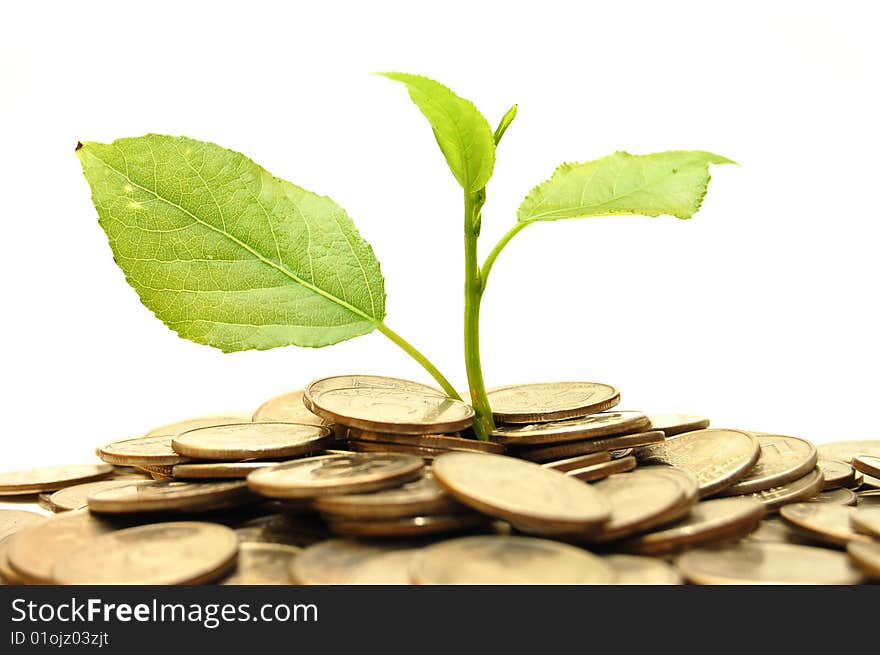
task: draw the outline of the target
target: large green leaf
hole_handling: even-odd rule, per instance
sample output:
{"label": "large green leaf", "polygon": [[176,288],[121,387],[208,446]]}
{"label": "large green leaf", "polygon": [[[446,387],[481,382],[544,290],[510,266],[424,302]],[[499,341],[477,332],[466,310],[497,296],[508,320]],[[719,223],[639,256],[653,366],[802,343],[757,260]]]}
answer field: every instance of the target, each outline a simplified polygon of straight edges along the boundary
{"label": "large green leaf", "polygon": [[525,198],[518,211],[518,220],[523,222],[550,221],[561,219],[622,214],[651,216],[670,215],[683,219],[690,218],[699,208],[707,190],[710,177],[708,169],[710,164],[735,163],[725,157],[702,151],[668,151],[647,155],[632,155],[622,151],[591,162],[560,165],[551,178],[535,187]]}
{"label": "large green leaf", "polygon": [[440,83],[425,77],[402,73],[381,73],[387,78],[404,83],[407,87],[411,98],[432,126],[436,140],[444,155],[453,174],[466,192],[473,193],[485,187],[492,174],[495,158],[495,142],[492,130],[488,122],[471,101],[462,98]]}
{"label": "large green leaf", "polygon": [[315,347],[324,346],[373,331],[385,316],[384,281],[371,247],[363,240],[345,211],[328,198],[320,196],[275,177],[245,156],[217,145],[182,137],[151,135],[117,140],[111,144],[85,143],[76,148],[100,219],[118,264],[147,307],[182,337],[228,351],[269,348],[292,344]]}

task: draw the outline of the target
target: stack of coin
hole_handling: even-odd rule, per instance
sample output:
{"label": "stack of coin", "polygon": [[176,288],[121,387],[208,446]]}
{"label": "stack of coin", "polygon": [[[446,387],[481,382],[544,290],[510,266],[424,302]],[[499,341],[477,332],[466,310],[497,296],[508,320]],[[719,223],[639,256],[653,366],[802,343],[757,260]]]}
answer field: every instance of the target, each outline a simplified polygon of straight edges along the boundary
{"label": "stack of coin", "polygon": [[429,386],[396,378],[350,375],[322,379],[264,402],[252,416],[230,415],[181,420],[98,448],[103,463],[39,468],[0,474],[0,494],[18,500],[18,509],[0,510],[0,576],[9,583],[254,584],[717,584],[746,583],[852,584],[880,579],[880,441],[813,444],[799,437],[709,426],[709,419],[695,414],[657,414],[616,410],[620,395],[613,386],[588,381],[504,386],[488,392],[497,426],[488,442],[472,439],[473,408]]}

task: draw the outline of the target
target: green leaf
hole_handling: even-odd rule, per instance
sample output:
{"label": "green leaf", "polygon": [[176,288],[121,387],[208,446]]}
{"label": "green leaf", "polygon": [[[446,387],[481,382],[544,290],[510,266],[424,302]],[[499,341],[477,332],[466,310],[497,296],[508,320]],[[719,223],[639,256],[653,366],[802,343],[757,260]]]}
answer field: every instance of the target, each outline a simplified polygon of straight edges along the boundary
{"label": "green leaf", "polygon": [[551,178],[535,187],[525,198],[518,211],[518,220],[522,222],[549,221],[562,219],[623,214],[651,216],[670,215],[683,219],[690,218],[698,210],[705,195],[710,178],[708,164],[736,163],[724,157],[703,151],[667,151],[646,155],[632,155],[623,151],[591,162],[560,165]]}
{"label": "green leaf", "polygon": [[453,174],[466,192],[473,193],[485,187],[492,174],[495,160],[495,143],[492,130],[488,122],[472,102],[460,97],[441,84],[428,78],[404,73],[381,73],[384,77],[404,83],[407,87],[411,98],[432,126],[436,140],[444,155]]}
{"label": "green leaf", "polygon": [[368,333],[381,323],[385,314],[384,281],[371,247],[365,242],[344,210],[330,200],[277,178],[245,156],[217,145],[182,137],[151,135],[117,140],[111,144],[85,143],[76,147],[101,225],[108,237],[115,259],[145,305],[182,337],[227,351],[270,348],[291,344],[320,347]]}
{"label": "green leaf", "polygon": [[518,105],[514,104],[504,115],[501,120],[493,135],[493,139],[496,146],[497,146],[508,128],[515,118],[518,110]]}

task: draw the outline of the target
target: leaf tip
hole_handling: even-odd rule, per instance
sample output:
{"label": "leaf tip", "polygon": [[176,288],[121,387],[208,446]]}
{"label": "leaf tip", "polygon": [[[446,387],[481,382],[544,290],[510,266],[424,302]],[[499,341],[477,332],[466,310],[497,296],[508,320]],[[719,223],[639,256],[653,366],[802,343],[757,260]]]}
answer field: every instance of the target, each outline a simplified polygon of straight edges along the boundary
{"label": "leaf tip", "polygon": [[81,141],[77,141],[75,148],[75,151],[78,151],[83,148],[83,144]]}

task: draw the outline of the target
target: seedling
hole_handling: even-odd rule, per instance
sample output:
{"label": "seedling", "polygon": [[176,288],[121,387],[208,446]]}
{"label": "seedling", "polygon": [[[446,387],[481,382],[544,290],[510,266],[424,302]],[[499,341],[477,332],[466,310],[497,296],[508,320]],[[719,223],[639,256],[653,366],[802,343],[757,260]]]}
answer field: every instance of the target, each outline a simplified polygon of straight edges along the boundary
{"label": "seedling", "polygon": [[[145,305],[181,337],[228,352],[290,345],[322,347],[378,330],[420,363],[451,398],[460,398],[453,386],[424,354],[386,325],[384,280],[372,248],[361,236],[348,214],[337,203],[276,177],[240,153],[190,138],[150,134],[106,144],[87,142],[76,146],[99,218],[117,262]],[[699,209],[710,179],[709,164],[734,163],[726,158],[704,151],[667,151],[643,156],[619,152],[595,161],[561,164],[551,177],[530,191],[518,209],[517,220],[480,265],[477,251],[486,187],[492,175],[498,145],[517,113],[515,105],[505,114],[494,131],[475,105],[437,82],[415,75],[388,72],[385,77],[405,84],[412,99],[430,123],[437,142],[463,192],[465,270],[464,311],[464,351],[471,403],[476,411],[474,433],[485,440],[494,428],[481,367],[479,333],[480,305],[492,267],[505,246],[527,226],[539,222],[620,214],[690,218]]]}

